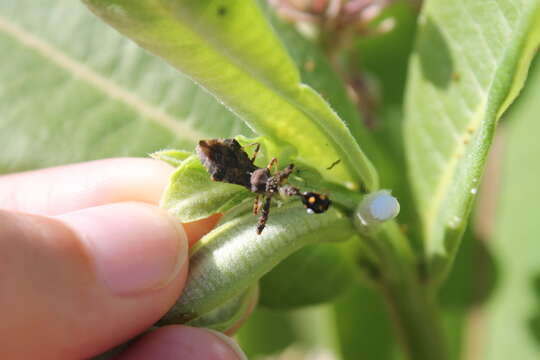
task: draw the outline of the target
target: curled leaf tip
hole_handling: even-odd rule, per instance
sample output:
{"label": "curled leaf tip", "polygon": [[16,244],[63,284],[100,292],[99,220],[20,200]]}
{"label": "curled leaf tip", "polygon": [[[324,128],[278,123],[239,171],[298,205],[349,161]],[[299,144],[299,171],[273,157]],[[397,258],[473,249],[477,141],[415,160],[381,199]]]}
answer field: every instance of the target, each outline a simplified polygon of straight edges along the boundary
{"label": "curled leaf tip", "polygon": [[177,167],[181,165],[183,161],[187,159],[193,152],[188,151],[173,149],[165,149],[163,150],[157,151],[150,154],[149,155],[151,158],[165,162],[172,166]]}

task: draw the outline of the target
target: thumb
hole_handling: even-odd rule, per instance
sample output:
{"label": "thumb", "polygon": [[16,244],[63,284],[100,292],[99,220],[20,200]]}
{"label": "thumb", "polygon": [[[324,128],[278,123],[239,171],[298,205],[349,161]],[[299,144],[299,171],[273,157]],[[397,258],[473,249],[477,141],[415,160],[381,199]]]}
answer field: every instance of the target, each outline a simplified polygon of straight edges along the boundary
{"label": "thumb", "polygon": [[157,321],[174,303],[183,287],[187,271],[187,240],[183,229],[158,208],[140,203],[120,203],[84,209],[52,218],[0,210],[0,336],[0,359],[69,359],[90,357],[132,337]]}

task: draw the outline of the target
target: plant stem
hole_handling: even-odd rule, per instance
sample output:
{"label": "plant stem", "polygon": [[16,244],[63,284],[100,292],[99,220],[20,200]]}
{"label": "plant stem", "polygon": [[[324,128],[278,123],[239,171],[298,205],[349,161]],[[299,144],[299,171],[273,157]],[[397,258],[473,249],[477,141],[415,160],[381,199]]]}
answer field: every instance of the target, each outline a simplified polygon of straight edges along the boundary
{"label": "plant stem", "polygon": [[449,356],[445,337],[441,325],[433,294],[429,286],[421,282],[416,270],[416,261],[408,244],[408,240],[399,230],[394,222],[390,222],[384,225],[376,234],[363,233],[364,237],[371,249],[376,252],[380,261],[380,277],[377,282],[389,308],[396,331],[409,360],[448,360]]}
{"label": "plant stem", "polygon": [[421,285],[414,279],[402,279],[397,283],[384,283],[383,293],[390,310],[395,327],[402,345],[409,359],[414,360],[448,360],[448,354],[444,336],[433,299]]}

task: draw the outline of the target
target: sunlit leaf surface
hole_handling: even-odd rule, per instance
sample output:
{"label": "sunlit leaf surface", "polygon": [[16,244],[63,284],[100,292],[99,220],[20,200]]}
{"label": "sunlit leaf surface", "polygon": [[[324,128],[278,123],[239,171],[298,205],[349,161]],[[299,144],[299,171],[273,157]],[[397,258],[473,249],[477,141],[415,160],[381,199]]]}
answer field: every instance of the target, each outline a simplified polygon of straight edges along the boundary
{"label": "sunlit leaf surface", "polygon": [[521,88],[532,56],[540,40],[540,2],[536,0],[453,1],[434,0],[426,1],[420,18],[415,51],[411,59],[406,98],[406,116],[405,131],[406,151],[415,198],[422,224],[425,250],[436,273],[447,272],[447,265],[456,249],[465,226],[472,201],[476,193],[486,156],[497,120]]}

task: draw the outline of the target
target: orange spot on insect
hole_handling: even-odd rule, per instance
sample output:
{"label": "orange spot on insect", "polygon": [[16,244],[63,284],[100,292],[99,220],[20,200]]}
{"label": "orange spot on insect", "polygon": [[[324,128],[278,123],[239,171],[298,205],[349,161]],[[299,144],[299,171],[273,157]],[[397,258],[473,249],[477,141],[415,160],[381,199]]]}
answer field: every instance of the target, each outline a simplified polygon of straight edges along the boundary
{"label": "orange spot on insect", "polygon": [[311,196],[308,200],[309,204],[314,204],[316,202],[316,198],[312,196],[312,198]]}

